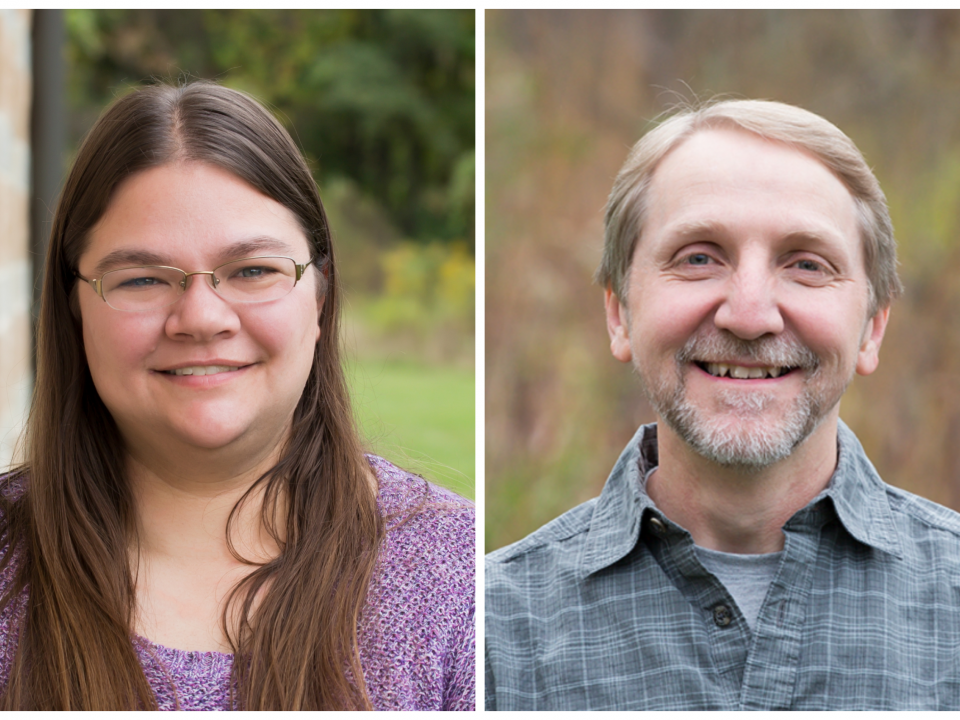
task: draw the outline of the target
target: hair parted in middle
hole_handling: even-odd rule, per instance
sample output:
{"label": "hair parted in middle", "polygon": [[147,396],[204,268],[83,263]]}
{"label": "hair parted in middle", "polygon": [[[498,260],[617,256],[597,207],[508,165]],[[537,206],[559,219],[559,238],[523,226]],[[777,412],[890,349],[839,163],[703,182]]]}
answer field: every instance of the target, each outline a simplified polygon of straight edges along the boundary
{"label": "hair parted in middle", "polygon": [[715,128],[740,129],[768,140],[785,144],[812,155],[834,173],[848,189],[854,201],[864,254],[865,267],[870,286],[870,316],[888,305],[903,291],[897,272],[896,243],[885,197],[876,178],[853,141],[833,124],[812,112],[783,103],[761,100],[720,100],[682,109],[649,132],[633,146],[615,181],[606,205],[604,251],[595,279],[604,287],[610,287],[623,304],[627,300],[629,271],[636,245],[642,239],[651,183],[658,165],[670,152],[699,131]]}

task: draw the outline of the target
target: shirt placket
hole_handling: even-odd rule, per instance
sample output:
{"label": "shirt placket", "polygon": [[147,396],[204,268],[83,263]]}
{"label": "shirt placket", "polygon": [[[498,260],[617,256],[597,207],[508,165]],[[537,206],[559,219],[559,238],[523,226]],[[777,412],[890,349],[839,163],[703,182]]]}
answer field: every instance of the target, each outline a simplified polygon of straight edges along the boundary
{"label": "shirt placket", "polygon": [[791,710],[801,658],[802,643],[809,596],[818,555],[820,530],[819,513],[811,507],[797,514],[784,528],[785,546],[779,569],[768,591],[757,620],[750,649],[744,669],[739,706],[744,710]]}
{"label": "shirt placket", "polygon": [[[734,710],[739,709],[743,674],[751,641],[751,634],[745,618],[725,586],[704,568],[696,556],[693,540],[689,533],[665,518],[654,516],[649,521],[650,532],[659,539],[650,543],[650,548],[658,562],[689,603],[691,611],[699,615],[701,632],[699,642],[706,644],[712,662],[710,667],[701,667],[702,672],[711,675],[711,684],[718,689],[718,705],[725,709]],[[691,659],[697,656],[696,648],[691,648]]]}

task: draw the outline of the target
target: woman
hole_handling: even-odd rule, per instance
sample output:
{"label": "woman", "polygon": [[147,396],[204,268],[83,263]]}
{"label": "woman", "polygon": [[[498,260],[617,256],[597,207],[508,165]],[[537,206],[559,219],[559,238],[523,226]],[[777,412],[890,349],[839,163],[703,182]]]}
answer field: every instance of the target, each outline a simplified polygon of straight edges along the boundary
{"label": "woman", "polygon": [[38,336],[36,390],[26,437],[27,463],[4,481],[0,581],[0,689],[3,707],[15,709],[231,708],[248,709],[472,709],[474,692],[473,515],[469,503],[360,450],[339,358],[337,273],[326,218],[311,174],[287,133],[261,106],[242,94],[208,83],[177,88],[155,85],[122,98],[104,113],[82,145],[57,207],[47,263]]}

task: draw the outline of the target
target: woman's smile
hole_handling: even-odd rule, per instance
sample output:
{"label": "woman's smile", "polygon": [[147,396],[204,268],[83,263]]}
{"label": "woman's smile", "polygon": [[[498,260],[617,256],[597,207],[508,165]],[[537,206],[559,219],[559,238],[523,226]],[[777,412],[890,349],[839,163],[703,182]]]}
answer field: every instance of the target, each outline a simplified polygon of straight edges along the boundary
{"label": "woman's smile", "polygon": [[167,370],[157,370],[151,371],[155,377],[162,382],[172,383],[173,387],[203,390],[223,387],[228,384],[245,379],[247,374],[255,367],[256,363],[241,364],[200,363],[191,364]]}

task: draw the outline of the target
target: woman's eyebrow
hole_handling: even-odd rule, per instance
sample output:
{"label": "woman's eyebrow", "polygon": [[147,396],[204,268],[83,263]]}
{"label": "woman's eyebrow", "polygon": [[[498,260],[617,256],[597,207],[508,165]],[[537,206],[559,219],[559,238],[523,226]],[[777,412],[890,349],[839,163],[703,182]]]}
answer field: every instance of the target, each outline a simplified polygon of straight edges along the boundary
{"label": "woman's eyebrow", "polygon": [[218,252],[219,262],[225,262],[235,259],[273,253],[279,253],[285,256],[292,256],[295,250],[291,245],[276,238],[265,236],[261,236],[236,242],[226,246]]}
{"label": "woman's eyebrow", "polygon": [[[152,265],[178,267],[169,257],[149,251],[133,248],[121,248],[106,255],[94,268],[94,277],[98,277],[108,270],[125,267]],[[295,250],[292,246],[276,238],[265,236],[238,241],[220,249],[217,254],[218,262],[225,262],[235,259],[260,255],[266,253],[278,253],[292,257]],[[190,267],[183,270],[191,271]],[[304,262],[309,258],[303,258]]]}
{"label": "woman's eyebrow", "polygon": [[146,265],[169,265],[169,260],[165,257],[152,252],[133,248],[126,248],[113,251],[100,260],[94,269],[94,277],[98,277],[106,271],[120,267],[130,267]]}

